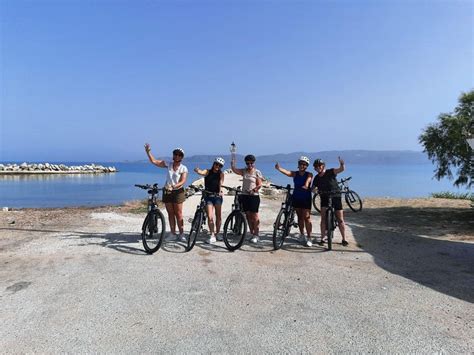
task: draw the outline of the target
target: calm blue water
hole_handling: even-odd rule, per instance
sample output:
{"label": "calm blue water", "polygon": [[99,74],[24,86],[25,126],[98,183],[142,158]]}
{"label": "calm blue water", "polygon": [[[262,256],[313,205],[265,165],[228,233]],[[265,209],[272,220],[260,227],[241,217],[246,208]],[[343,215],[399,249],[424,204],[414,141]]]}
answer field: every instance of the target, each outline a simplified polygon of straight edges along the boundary
{"label": "calm blue water", "polygon": [[[92,175],[66,175],[20,176],[0,176],[0,207],[6,206],[19,208],[24,207],[98,206],[103,205],[118,205],[127,200],[142,199],[146,197],[146,193],[132,185],[158,182],[161,186],[164,182],[166,170],[158,168],[148,163],[102,163],[104,166],[116,166],[120,171],[114,174]],[[348,165],[343,173],[339,177],[353,176],[349,186],[363,197],[427,197],[430,193],[443,191],[464,192],[468,190],[454,188],[449,180],[439,181],[432,179],[434,167],[430,164],[415,165]],[[268,163],[256,165],[267,178],[278,184],[292,183],[290,179],[275,170],[272,164]],[[199,177],[192,170],[196,165],[204,169],[208,164],[187,163],[190,173],[188,184]],[[281,164],[288,169],[294,169],[290,165]],[[77,163],[65,164],[70,165],[79,165]]]}

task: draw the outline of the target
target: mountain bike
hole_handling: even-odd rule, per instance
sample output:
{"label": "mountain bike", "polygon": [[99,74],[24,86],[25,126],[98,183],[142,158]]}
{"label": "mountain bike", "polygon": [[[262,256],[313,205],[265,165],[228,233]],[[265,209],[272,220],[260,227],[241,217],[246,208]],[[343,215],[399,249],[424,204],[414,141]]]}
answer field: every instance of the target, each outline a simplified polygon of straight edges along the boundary
{"label": "mountain bike", "polygon": [[[363,206],[362,201],[358,194],[354,191],[349,188],[347,181],[348,181],[353,177],[347,177],[349,178],[342,179],[338,182],[339,188],[341,192],[344,196],[346,203],[352,211],[357,212],[361,211]],[[320,196],[317,192],[313,196],[313,206],[320,214]]]}
{"label": "mountain bike", "polygon": [[269,185],[279,190],[286,190],[286,195],[285,200],[282,204],[274,224],[273,237],[273,241],[274,249],[277,250],[281,248],[284,242],[285,238],[289,235],[291,227],[298,227],[298,225],[295,221],[295,210],[292,204],[292,195],[291,191],[294,190],[289,184],[285,187],[272,184]]}
{"label": "mountain bike", "polygon": [[223,186],[222,187],[230,191],[235,193],[234,200],[232,206],[232,210],[226,220],[224,224],[223,233],[223,240],[226,246],[229,251],[234,251],[240,248],[244,241],[246,235],[247,229],[247,222],[246,217],[240,206],[239,196],[242,192],[240,187],[234,188]]}
{"label": "mountain bike", "polygon": [[135,186],[142,189],[147,190],[148,194],[147,214],[143,223],[141,237],[142,235],[142,242],[145,250],[148,254],[152,254],[158,250],[162,243],[166,228],[165,219],[162,213],[157,206],[157,195],[164,189],[160,188],[159,189],[157,184],[149,185],[140,185],[136,184]]}
{"label": "mountain bike", "polygon": [[[326,226],[327,248],[329,251],[332,250],[332,241],[334,236],[334,232],[338,225],[338,220],[337,222],[336,213],[332,201],[333,197],[340,195],[340,191],[335,190],[320,192],[321,195],[328,195],[328,207],[326,208],[326,212],[324,218],[325,218]],[[321,240],[321,245],[323,244],[323,240]]]}
{"label": "mountain bike", "polygon": [[201,196],[200,203],[197,207],[194,217],[191,221],[191,229],[188,238],[186,251],[188,252],[193,249],[196,242],[198,236],[201,232],[206,222],[207,216],[206,208],[205,197],[211,196],[216,197],[220,194],[204,190],[202,187],[190,186],[195,192],[201,192]]}

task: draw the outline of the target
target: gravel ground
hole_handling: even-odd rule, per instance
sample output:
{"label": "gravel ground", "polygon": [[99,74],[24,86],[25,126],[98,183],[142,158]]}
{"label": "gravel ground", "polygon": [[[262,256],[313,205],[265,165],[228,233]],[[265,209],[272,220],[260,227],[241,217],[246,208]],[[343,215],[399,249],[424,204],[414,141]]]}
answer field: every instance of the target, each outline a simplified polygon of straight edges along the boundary
{"label": "gravel ground", "polygon": [[[47,209],[0,212],[0,299],[1,307],[0,348],[3,353],[99,352],[116,353],[201,353],[205,352],[232,353],[324,353],[328,352],[473,353],[474,299],[474,215],[467,201],[366,199],[362,213],[346,213],[350,246],[342,248],[338,232],[334,250],[329,252],[317,245],[310,248],[302,247],[293,237],[286,241],[283,250],[273,251],[271,240],[272,225],[279,208],[280,200],[264,199],[262,205],[262,243],[258,246],[245,244],[243,249],[230,254],[221,242],[209,246],[201,239],[189,254],[181,243],[165,243],[155,255],[145,255],[139,236],[143,215],[131,213],[131,207]],[[199,197],[194,196],[185,203],[186,219],[192,216]],[[225,198],[224,217],[229,212],[231,198]],[[313,216],[314,227],[319,223],[319,216]]]}

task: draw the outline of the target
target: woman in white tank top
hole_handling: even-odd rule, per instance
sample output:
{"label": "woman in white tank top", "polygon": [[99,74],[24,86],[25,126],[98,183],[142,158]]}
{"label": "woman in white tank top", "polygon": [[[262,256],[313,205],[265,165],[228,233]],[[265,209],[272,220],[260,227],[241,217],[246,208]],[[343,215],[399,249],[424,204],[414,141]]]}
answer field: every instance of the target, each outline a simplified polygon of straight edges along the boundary
{"label": "woman in white tank top", "polygon": [[165,186],[166,190],[163,195],[163,201],[165,204],[168,216],[170,227],[170,233],[166,239],[168,241],[175,241],[178,237],[176,234],[176,224],[179,230],[179,240],[186,242],[187,240],[184,234],[183,221],[183,205],[185,198],[184,186],[186,182],[188,171],[187,167],[181,163],[184,157],[184,151],[180,148],[176,148],[173,152],[173,160],[167,163],[163,160],[155,159],[151,152],[151,146],[146,142],[145,147],[146,153],[151,163],[161,168],[167,168],[168,172]]}

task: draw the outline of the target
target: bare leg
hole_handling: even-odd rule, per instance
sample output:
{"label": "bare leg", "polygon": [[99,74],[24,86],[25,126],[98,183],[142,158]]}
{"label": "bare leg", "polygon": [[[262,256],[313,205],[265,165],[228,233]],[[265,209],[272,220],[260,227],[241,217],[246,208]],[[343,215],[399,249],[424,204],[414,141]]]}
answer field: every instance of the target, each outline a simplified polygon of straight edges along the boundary
{"label": "bare leg", "polygon": [[215,232],[214,219],[213,220],[214,210],[214,206],[211,204],[207,204],[206,209],[207,215],[208,217],[208,221],[209,231],[212,236]]}
{"label": "bare leg", "polygon": [[183,206],[183,203],[173,203],[174,214],[177,222],[178,228],[181,235],[184,231],[183,211],[182,213]]}
{"label": "bare leg", "polygon": [[247,222],[248,220],[249,229],[251,234],[254,235],[254,229],[253,214],[250,212],[246,212]]}
{"label": "bare leg", "polygon": [[311,217],[310,210],[308,209],[303,209],[304,224],[305,224],[307,235],[308,238],[311,239],[312,227]]}
{"label": "bare leg", "polygon": [[172,234],[175,234],[175,226],[176,228],[175,221],[175,216],[174,212],[173,203],[165,203],[166,211],[167,209],[169,223],[170,227],[170,230]]}
{"label": "bare leg", "polygon": [[216,223],[215,227],[216,231],[216,233],[219,233],[220,231],[221,223],[222,219],[221,214],[222,216],[221,210],[222,212],[222,205],[215,205]]}
{"label": "bare leg", "polygon": [[302,208],[295,208],[295,209],[297,216],[298,220],[298,224],[301,236],[302,235],[304,235],[304,228],[305,222],[304,217],[304,213]]}
{"label": "bare leg", "polygon": [[327,207],[323,207],[321,208],[320,219],[320,227],[321,237],[321,241],[323,241],[326,235],[326,223],[325,219],[326,217],[326,213]]}
{"label": "bare leg", "polygon": [[343,216],[343,211],[341,210],[337,211],[336,212],[336,217],[338,221],[338,224],[339,230],[341,234],[343,243],[346,242],[345,233],[345,224]]}

